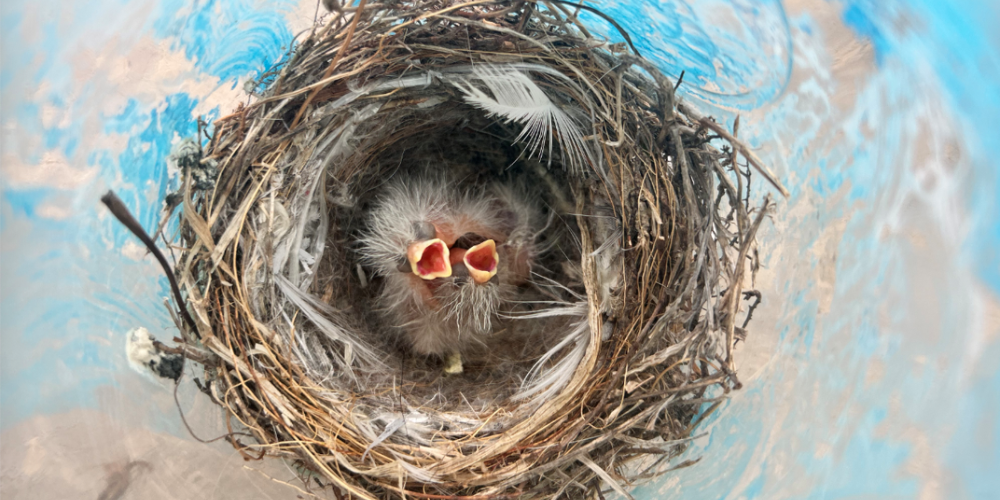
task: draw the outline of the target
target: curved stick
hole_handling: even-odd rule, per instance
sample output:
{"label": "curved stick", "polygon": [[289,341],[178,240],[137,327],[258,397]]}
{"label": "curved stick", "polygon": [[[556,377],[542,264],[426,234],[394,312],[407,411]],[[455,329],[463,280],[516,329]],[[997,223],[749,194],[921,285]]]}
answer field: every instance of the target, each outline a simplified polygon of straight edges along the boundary
{"label": "curved stick", "polygon": [[198,331],[193,319],[186,310],[185,303],[171,268],[165,257],[157,247],[154,242],[120,199],[110,189],[101,199],[115,217],[145,244],[147,248],[156,258],[162,267],[169,282],[180,312],[185,321],[195,335]]}

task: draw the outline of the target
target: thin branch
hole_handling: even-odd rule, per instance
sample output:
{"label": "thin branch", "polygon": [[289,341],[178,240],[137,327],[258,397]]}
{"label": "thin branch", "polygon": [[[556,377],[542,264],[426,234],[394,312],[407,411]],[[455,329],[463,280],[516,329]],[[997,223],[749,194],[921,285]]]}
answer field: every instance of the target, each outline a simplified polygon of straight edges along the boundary
{"label": "thin branch", "polygon": [[185,306],[186,302],[182,296],[171,267],[165,257],[141,225],[134,217],[123,202],[118,198],[114,192],[109,190],[101,199],[115,217],[128,229],[143,242],[149,251],[153,254],[160,264],[167,278],[181,314],[194,335],[198,332],[195,322],[188,312]]}

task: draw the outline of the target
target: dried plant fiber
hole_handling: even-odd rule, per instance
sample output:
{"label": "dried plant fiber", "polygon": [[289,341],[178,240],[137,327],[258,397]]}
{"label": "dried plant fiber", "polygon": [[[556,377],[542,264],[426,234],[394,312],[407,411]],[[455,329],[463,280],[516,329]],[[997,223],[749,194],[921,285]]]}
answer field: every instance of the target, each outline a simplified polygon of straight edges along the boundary
{"label": "dried plant fiber", "polygon": [[[754,200],[749,193],[751,175],[761,175],[783,194],[784,189],[736,135],[682,100],[683,90],[629,48],[597,41],[577,19],[578,7],[562,2],[454,2],[441,0],[331,5],[332,12],[298,43],[285,62],[260,83],[252,103],[213,123],[205,144],[184,161],[184,188],[172,197],[167,215],[180,217],[175,272],[195,327],[180,323],[185,339],[173,349],[204,366],[204,390],[224,409],[233,432],[227,439],[247,458],[281,457],[299,465],[308,488],[328,487],[343,498],[583,498],[613,490],[625,496],[634,482],[686,464],[677,462],[698,423],[740,384],[734,369],[733,347],[746,331],[756,258],[754,235],[771,207],[768,198]],[[445,188],[469,199],[509,200],[530,223],[520,237],[533,244],[531,274],[511,284],[483,316],[468,319],[484,332],[468,342],[462,375],[443,376],[440,358],[415,352],[386,311],[392,270],[364,257],[380,248],[374,224],[398,216],[383,206],[406,195],[421,200]]]}

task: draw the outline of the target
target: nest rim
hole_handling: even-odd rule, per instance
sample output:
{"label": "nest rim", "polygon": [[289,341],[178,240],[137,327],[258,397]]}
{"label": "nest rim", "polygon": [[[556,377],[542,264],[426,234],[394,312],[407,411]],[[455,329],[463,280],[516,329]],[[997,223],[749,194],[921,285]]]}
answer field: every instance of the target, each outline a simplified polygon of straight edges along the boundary
{"label": "nest rim", "polygon": [[[453,4],[441,1],[341,10],[302,43],[271,85],[272,93],[218,121],[200,164],[217,163],[218,180],[210,191],[197,191],[192,168],[185,169],[180,236],[186,249],[176,270],[196,320],[194,329],[178,322],[187,342],[179,350],[206,369],[209,396],[254,437],[254,444],[228,439],[248,459],[267,455],[288,458],[334,487],[362,499],[375,497],[456,498],[555,497],[579,486],[590,491],[608,486],[623,494],[619,480],[644,476],[626,469],[638,461],[649,471],[682,453],[696,425],[719,406],[728,391],[739,388],[731,351],[742,328],[737,323],[747,258],[758,227],[770,209],[769,197],[754,212],[749,205],[750,178],[743,178],[739,157],[782,192],[786,192],[748,147],[727,130],[674,96],[675,85],[647,61],[594,43],[586,28],[557,3],[522,2]],[[262,196],[282,168],[290,168],[304,151],[290,151],[288,138],[316,122],[319,110],[350,97],[357,87],[399,78],[411,70],[399,59],[414,49],[437,56],[420,60],[426,73],[478,59],[481,65],[526,62],[548,67],[575,82],[557,90],[592,103],[594,142],[600,150],[589,172],[565,173],[579,215],[600,202],[616,204],[621,246],[637,250],[621,258],[626,281],[618,290],[616,318],[598,308],[597,259],[604,242],[594,236],[604,230],[577,214],[582,274],[588,306],[578,314],[588,331],[571,379],[550,398],[521,407],[457,415],[472,421],[488,421],[502,410],[512,416],[500,430],[435,441],[433,446],[417,446],[388,431],[395,421],[380,420],[376,411],[357,413],[366,394],[323,399],[331,390],[307,376],[289,345],[249,303],[249,288],[263,286],[246,278],[247,219],[261,206],[274,211],[274,199]],[[437,48],[411,41],[440,39],[448,30],[487,50],[460,49],[439,41]],[[364,103],[373,99],[356,96],[333,121],[375,116]],[[379,107],[416,105],[393,100],[408,91],[391,88]],[[265,280],[271,292],[287,289],[279,273]],[[338,353],[346,362],[368,354],[341,348]],[[716,149],[707,137],[711,132],[729,145],[729,151]],[[400,34],[407,26],[406,43],[384,37],[390,30]],[[386,54],[379,65],[363,58],[376,50]],[[288,224],[304,223],[311,201],[298,219],[288,216]],[[352,174],[371,166],[357,157]],[[617,66],[611,83],[598,78]],[[712,235],[713,230],[731,237],[737,245]],[[543,81],[553,93],[559,78]],[[708,245],[722,255],[706,259]],[[609,320],[614,331],[603,339]]]}

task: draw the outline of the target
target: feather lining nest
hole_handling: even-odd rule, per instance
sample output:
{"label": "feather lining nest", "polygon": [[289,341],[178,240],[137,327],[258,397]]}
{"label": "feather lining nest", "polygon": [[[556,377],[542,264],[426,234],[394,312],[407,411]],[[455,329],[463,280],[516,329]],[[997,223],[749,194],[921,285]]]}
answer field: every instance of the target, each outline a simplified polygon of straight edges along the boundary
{"label": "feather lining nest", "polygon": [[[453,3],[437,0],[339,7],[299,43],[252,104],[216,121],[200,158],[186,168],[180,202],[179,258],[175,271],[196,328],[181,324],[183,343],[173,349],[204,366],[205,392],[224,409],[235,432],[227,438],[245,458],[279,457],[298,463],[308,488],[324,487],[353,498],[577,498],[610,488],[627,497],[630,484],[674,468],[699,422],[739,386],[732,350],[745,331],[756,260],[753,237],[771,206],[768,197],[751,207],[749,191],[751,170],[786,193],[760,160],[731,133],[676,98],[673,83],[640,57],[597,42],[562,2]],[[531,277],[508,307],[495,314],[505,333],[471,348],[468,370],[460,377],[442,377],[433,360],[416,356],[390,334],[375,294],[385,278],[358,254],[368,215],[391,180],[408,176],[454,182],[474,193],[493,182],[524,195],[539,207],[538,230],[520,237],[539,241]],[[194,180],[197,165],[211,165],[217,174],[214,184]]]}

